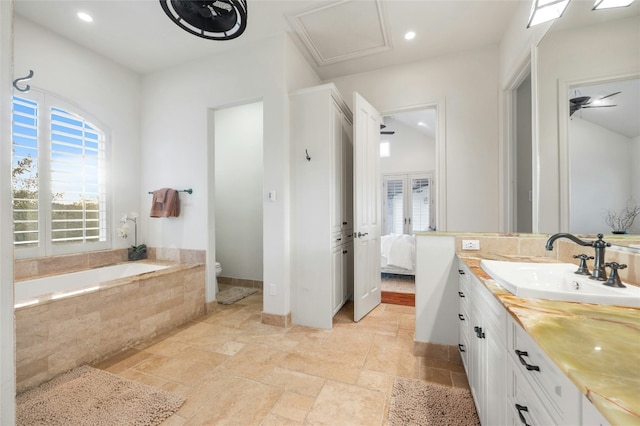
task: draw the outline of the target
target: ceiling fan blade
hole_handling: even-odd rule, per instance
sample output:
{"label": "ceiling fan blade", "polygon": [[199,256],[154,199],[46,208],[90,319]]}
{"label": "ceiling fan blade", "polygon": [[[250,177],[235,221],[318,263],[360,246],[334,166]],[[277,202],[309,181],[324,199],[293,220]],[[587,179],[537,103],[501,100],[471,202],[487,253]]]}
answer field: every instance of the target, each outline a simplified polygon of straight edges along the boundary
{"label": "ceiling fan blade", "polygon": [[586,105],[582,107],[583,109],[590,108],[597,108],[614,107],[618,105]]}
{"label": "ceiling fan blade", "polygon": [[598,98],[598,100],[602,100],[616,95],[621,93],[619,90],[618,92],[612,93],[608,95]]}

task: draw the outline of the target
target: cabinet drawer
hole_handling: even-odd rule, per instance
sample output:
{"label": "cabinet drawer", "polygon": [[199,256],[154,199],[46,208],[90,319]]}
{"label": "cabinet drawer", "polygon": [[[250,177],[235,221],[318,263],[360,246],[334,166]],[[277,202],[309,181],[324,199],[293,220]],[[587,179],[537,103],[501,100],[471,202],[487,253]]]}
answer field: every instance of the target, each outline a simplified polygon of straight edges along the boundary
{"label": "cabinet drawer", "polygon": [[526,378],[545,405],[557,424],[580,424],[580,392],[566,376],[532,339],[521,326],[510,318],[509,350],[512,361],[522,376]]}
{"label": "cabinet drawer", "polygon": [[508,367],[507,401],[508,409],[508,424],[514,426],[523,426],[527,425],[534,426],[544,426],[557,424],[551,417],[545,408],[541,399],[539,399],[527,380],[523,377],[516,364],[512,360],[507,363]]}

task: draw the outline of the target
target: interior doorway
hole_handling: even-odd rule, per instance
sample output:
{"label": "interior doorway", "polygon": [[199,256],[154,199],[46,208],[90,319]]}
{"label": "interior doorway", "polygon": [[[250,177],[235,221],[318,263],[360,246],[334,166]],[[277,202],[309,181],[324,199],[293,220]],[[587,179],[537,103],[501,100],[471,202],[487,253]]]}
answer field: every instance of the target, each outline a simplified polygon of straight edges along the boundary
{"label": "interior doorway", "polygon": [[214,110],[213,115],[215,164],[214,181],[215,255],[218,290],[228,289],[230,285],[261,290],[263,279],[263,110],[263,101]]}
{"label": "interior doorway", "polygon": [[514,187],[515,192],[514,201],[514,232],[531,233],[533,228],[533,203],[532,178],[533,174],[532,159],[532,106],[531,77],[529,73],[515,90],[515,120],[514,169],[515,182]]}
{"label": "interior doorway", "polygon": [[382,130],[380,152],[381,157],[383,220],[382,225],[381,254],[382,292],[383,302],[404,305],[415,306],[415,232],[426,232],[437,229],[437,193],[435,185],[435,179],[437,167],[437,138],[438,132],[437,105],[385,115],[383,121],[385,126]]}

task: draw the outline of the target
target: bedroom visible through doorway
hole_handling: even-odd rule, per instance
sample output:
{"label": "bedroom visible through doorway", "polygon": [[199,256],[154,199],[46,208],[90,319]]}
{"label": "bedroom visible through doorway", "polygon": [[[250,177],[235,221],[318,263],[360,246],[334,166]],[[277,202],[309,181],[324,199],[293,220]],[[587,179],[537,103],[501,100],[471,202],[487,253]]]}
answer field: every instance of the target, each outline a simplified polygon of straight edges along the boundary
{"label": "bedroom visible through doorway", "polygon": [[381,156],[383,216],[381,246],[382,302],[415,306],[415,232],[427,232],[436,229],[436,198],[434,180],[436,165],[437,109],[435,105],[425,108],[401,112],[385,116],[383,120],[385,126],[381,132]]}

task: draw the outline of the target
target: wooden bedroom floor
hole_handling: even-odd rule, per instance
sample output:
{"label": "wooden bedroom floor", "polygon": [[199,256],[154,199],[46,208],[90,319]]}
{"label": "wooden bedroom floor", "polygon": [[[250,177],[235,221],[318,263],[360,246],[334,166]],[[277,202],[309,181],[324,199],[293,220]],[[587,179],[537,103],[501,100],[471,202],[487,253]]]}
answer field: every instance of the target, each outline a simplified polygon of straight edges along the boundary
{"label": "wooden bedroom floor", "polygon": [[381,298],[383,303],[408,306],[415,306],[415,281],[414,277],[410,276],[383,274],[381,282],[382,286]]}

